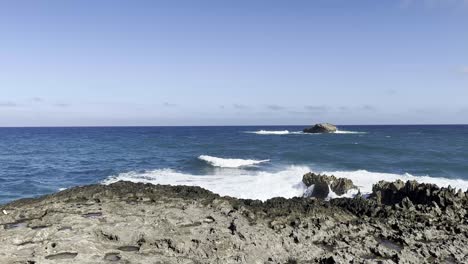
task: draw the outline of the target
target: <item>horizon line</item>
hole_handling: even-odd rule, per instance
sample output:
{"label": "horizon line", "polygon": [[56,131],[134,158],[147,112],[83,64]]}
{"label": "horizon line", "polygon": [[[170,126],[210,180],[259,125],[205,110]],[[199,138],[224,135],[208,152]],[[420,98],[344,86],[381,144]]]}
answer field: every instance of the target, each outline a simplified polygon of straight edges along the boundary
{"label": "horizon line", "polygon": [[[101,125],[87,125],[53,126],[0,126],[0,128],[139,128],[162,127],[258,127],[263,126],[276,127],[299,126],[303,127],[312,126],[316,124],[308,125],[298,124],[282,125],[260,124],[258,125]],[[438,123],[416,124],[410,124],[404,123],[406,124],[336,124],[336,126],[463,126],[468,125],[468,123],[452,123],[442,124]]]}

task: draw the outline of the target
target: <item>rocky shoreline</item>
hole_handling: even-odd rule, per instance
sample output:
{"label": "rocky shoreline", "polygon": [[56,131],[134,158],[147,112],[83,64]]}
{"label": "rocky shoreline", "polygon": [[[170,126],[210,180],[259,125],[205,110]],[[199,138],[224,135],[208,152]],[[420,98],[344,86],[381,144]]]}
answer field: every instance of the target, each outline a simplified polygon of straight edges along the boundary
{"label": "rocky shoreline", "polygon": [[[220,196],[199,187],[157,185],[126,182],[119,182],[109,185],[93,185],[78,187],[35,199],[24,199],[0,206],[0,263],[204,263],[468,263],[468,192],[457,191],[451,188],[439,188],[435,185],[396,181],[392,183],[380,182],[374,186],[373,193],[367,198],[358,195],[353,198],[340,198],[327,201],[313,197],[275,198],[265,201],[239,199]],[[325,183],[341,192],[356,187],[347,181],[320,175],[309,175],[303,180],[317,185]]]}

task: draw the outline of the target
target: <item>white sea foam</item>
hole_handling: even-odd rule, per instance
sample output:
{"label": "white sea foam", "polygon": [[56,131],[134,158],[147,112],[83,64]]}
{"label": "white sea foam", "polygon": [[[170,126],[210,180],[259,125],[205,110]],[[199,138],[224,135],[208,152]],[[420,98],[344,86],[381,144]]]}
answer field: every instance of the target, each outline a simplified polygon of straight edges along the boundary
{"label": "white sea foam", "polygon": [[365,134],[368,132],[353,131],[337,130],[337,131],[333,133],[335,134]]}
{"label": "white sea foam", "polygon": [[410,180],[415,180],[422,183],[430,183],[435,184],[440,187],[446,187],[450,185],[452,187],[460,188],[464,190],[468,189],[468,181],[460,179],[452,179],[435,177],[425,176],[415,176],[407,173],[403,174],[380,173],[376,172],[371,172],[364,170],[359,170],[355,171],[326,171],[321,173],[328,175],[334,175],[338,177],[351,179],[356,186],[358,186],[363,194],[367,194],[372,192],[372,185],[382,180],[389,181],[394,181],[398,179],[405,181]]}
{"label": "white sea foam", "polygon": [[202,155],[198,157],[199,159],[204,161],[211,165],[216,167],[229,168],[236,168],[248,166],[253,166],[262,163],[271,161],[268,159],[262,160],[242,159],[222,158],[211,156],[206,155]]}
{"label": "white sea foam", "polygon": [[357,195],[359,191],[358,189],[354,189],[348,190],[345,194],[341,195],[337,195],[336,193],[332,191],[330,187],[329,188],[329,193],[326,199],[327,200],[338,198],[351,198]]}
{"label": "white sea foam", "polygon": [[178,172],[171,169],[164,169],[142,172],[129,172],[110,177],[103,181],[104,184],[108,184],[122,180],[127,181],[159,184],[199,186],[222,195],[226,195],[234,197],[265,200],[274,197],[284,197],[289,198],[302,195],[306,187],[301,181],[302,175],[309,171],[309,168],[303,167],[292,166],[281,171],[272,173],[263,171],[257,172],[251,172],[240,170],[227,170],[220,169],[220,171],[214,175],[194,175]]}
{"label": "white sea foam", "polygon": [[252,133],[260,135],[286,135],[292,133],[287,130],[273,131],[264,130],[261,130],[257,131],[249,131],[246,133]]}
{"label": "white sea foam", "polygon": [[[259,130],[257,131],[248,131],[245,133],[251,133],[259,135],[292,135],[290,134],[299,135],[312,135],[323,134],[321,133],[305,133],[301,131],[296,131],[280,130],[274,131],[276,130]],[[368,132],[352,131],[338,130],[335,132],[329,134],[365,134]]]}
{"label": "white sea foam", "polygon": [[[289,198],[297,196],[302,196],[307,189],[302,182],[302,175],[312,170],[306,166],[289,166],[280,171],[274,172],[218,169],[214,174],[208,175],[194,175],[180,172],[170,169],[163,169],[141,172],[128,172],[109,177],[102,183],[108,184],[122,180],[127,181],[160,184],[178,185],[199,186],[219,194],[242,198],[257,199],[264,200],[275,197],[282,197]],[[392,181],[399,179],[404,181],[409,180],[416,180],[419,182],[432,183],[436,184],[440,187],[445,187],[450,186],[464,190],[468,190],[468,181],[459,179],[436,178],[427,176],[415,176],[408,174],[395,174],[371,172],[364,170],[356,171],[338,171],[320,172],[329,175],[333,175],[350,179],[359,187],[362,194],[365,195],[371,193],[372,189],[372,185],[381,180]],[[331,199],[339,197],[352,197],[357,193],[357,190],[352,190],[341,196],[339,196],[332,192],[327,197]],[[311,192],[311,188],[307,191]]]}

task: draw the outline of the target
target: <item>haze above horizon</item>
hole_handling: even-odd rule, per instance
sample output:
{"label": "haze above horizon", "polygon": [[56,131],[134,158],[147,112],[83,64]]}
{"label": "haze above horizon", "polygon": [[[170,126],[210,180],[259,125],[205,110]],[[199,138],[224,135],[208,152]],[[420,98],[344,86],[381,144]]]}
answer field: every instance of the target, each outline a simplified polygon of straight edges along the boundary
{"label": "haze above horizon", "polygon": [[295,1],[109,1],[20,0],[16,1],[0,1],[0,126],[141,126],[202,125],[286,125],[325,122],[344,124],[468,124],[468,0],[405,0],[383,1],[362,0],[354,1],[339,0]]}

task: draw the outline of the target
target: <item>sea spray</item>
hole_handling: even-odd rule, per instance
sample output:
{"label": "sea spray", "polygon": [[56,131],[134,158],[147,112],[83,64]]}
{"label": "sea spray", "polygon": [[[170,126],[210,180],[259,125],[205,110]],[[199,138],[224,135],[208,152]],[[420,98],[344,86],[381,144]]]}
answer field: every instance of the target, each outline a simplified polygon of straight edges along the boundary
{"label": "sea spray", "polygon": [[255,172],[251,172],[240,170],[220,170],[218,174],[212,175],[194,175],[180,172],[170,169],[163,169],[141,172],[131,172],[123,173],[110,177],[103,181],[104,184],[108,184],[123,180],[127,181],[160,184],[198,186],[209,190],[221,195],[225,195],[240,198],[266,200],[273,197],[284,197],[289,198],[298,196],[302,196],[306,187],[301,181],[302,175],[309,171],[309,167],[291,166],[283,170],[276,172],[269,172],[263,171]]}
{"label": "sea spray", "polygon": [[[109,184],[122,180],[127,181],[160,184],[198,186],[209,190],[221,195],[225,195],[240,198],[266,200],[275,197],[281,197],[288,198],[302,196],[307,188],[302,182],[302,175],[313,170],[306,166],[288,166],[276,172],[260,171],[234,170],[226,170],[220,169],[211,175],[197,175],[180,172],[170,169],[162,169],[139,172],[132,171],[108,177],[102,183]],[[436,178],[427,176],[415,176],[408,174],[398,174],[371,172],[364,170],[359,170],[355,171],[329,171],[320,173],[351,179],[363,195],[368,194],[372,192],[372,185],[381,180],[392,181],[399,179],[404,181],[409,180],[414,180],[427,183],[434,183],[441,187],[446,187],[450,185],[455,188],[468,189],[468,181],[459,179]],[[353,190],[341,196],[331,193],[328,198],[351,197],[355,195],[358,191]]]}

